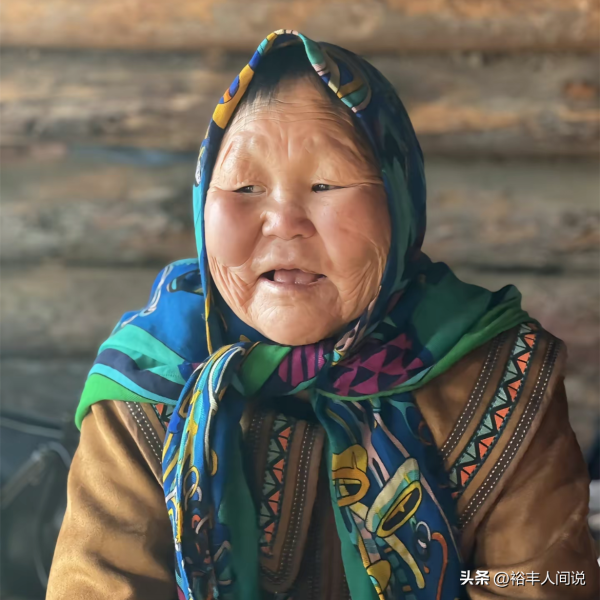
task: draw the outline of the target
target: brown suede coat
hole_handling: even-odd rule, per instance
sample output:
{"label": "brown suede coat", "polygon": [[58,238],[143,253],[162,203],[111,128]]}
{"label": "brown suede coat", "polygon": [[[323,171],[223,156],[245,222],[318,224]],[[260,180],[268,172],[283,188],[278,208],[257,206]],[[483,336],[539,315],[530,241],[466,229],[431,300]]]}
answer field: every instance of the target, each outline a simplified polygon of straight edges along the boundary
{"label": "brown suede coat", "polygon": [[[458,498],[460,534],[458,542],[467,569],[489,571],[490,585],[466,585],[466,595],[473,600],[498,598],[597,599],[600,595],[600,582],[596,551],[587,526],[589,482],[583,457],[569,423],[564,384],[565,345],[542,329],[521,382],[522,389],[514,410]],[[176,600],[171,532],[161,485],[161,451],[165,427],[152,406],[107,400],[94,405],[82,425],[81,440],[70,471],[67,508],[50,576],[47,600]],[[321,453],[324,435],[319,423],[296,416],[294,433],[289,442],[283,502],[270,554],[261,556],[261,579],[265,598],[289,598],[294,600],[349,599]],[[514,354],[517,327],[474,350],[445,373],[415,392],[415,397],[449,471],[470,442],[500,386]],[[279,406],[250,403],[242,423],[249,456],[248,478],[258,495],[264,473],[266,446]],[[542,581],[564,571],[584,573],[585,585],[535,584],[496,586],[493,582],[494,573],[539,573]]]}

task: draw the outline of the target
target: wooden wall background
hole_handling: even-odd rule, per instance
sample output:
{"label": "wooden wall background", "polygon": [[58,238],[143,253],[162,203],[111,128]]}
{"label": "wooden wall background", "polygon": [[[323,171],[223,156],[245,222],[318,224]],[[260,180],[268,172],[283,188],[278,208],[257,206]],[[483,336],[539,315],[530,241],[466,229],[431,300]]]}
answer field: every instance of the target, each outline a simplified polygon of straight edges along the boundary
{"label": "wooden wall background", "polygon": [[337,43],[365,55],[395,84],[408,109],[425,150],[429,192],[429,227],[425,249],[433,258],[450,263],[464,279],[495,288],[514,282],[523,291],[525,307],[567,343],[570,352],[567,382],[572,422],[584,451],[588,449],[599,422],[600,297],[599,80],[600,5],[593,0],[287,0],[177,0],[3,0],[2,12],[1,126],[2,407],[55,416],[73,408],[99,343],[106,337],[122,312],[144,306],[155,272],[168,261],[195,254],[191,223],[191,188],[197,150],[216,101],[266,34],[281,27],[296,28],[312,37]]}

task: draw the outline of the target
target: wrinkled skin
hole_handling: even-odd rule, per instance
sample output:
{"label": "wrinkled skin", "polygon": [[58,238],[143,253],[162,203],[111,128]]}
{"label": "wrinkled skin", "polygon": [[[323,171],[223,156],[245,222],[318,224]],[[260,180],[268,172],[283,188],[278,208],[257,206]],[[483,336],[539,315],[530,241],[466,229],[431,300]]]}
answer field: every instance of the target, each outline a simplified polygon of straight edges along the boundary
{"label": "wrinkled skin", "polygon": [[313,343],[333,335],[362,313],[377,294],[390,245],[391,227],[381,175],[369,148],[358,139],[349,116],[340,114],[311,80],[304,79],[282,84],[270,102],[259,98],[249,106],[243,106],[228,127],[220,148],[206,200],[205,213],[206,247],[211,275],[222,297],[240,319],[274,342],[286,345],[300,345]]}

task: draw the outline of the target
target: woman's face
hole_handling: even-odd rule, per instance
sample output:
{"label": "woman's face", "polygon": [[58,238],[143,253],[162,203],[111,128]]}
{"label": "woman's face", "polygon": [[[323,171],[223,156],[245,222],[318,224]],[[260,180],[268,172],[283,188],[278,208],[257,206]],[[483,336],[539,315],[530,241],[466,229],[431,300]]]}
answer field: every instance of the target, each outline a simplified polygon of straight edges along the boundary
{"label": "woman's face", "polygon": [[206,200],[205,213],[206,247],[211,275],[222,297],[240,319],[274,342],[285,345],[300,345],[313,343],[333,335],[362,313],[377,294],[390,246],[391,227],[381,175],[369,149],[358,139],[350,118],[337,112],[313,83],[306,79],[282,84],[270,103],[259,98],[250,107],[243,106],[227,129],[218,154]]}

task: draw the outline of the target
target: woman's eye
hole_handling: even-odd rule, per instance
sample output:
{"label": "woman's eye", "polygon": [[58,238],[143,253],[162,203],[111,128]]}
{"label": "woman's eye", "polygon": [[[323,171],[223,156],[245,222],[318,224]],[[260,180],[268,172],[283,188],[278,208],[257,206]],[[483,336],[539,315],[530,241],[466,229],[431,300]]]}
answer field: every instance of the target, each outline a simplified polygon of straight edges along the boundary
{"label": "woman's eye", "polygon": [[235,190],[235,192],[242,193],[255,193],[259,191],[258,186],[254,185],[249,185],[241,187]]}
{"label": "woman's eye", "polygon": [[313,185],[312,190],[316,192],[327,191],[328,191],[332,189],[336,189],[340,187],[338,186],[320,183],[318,184]]}

